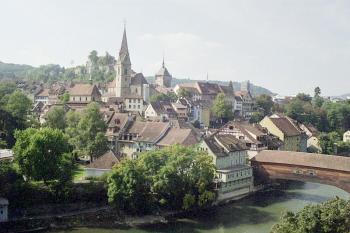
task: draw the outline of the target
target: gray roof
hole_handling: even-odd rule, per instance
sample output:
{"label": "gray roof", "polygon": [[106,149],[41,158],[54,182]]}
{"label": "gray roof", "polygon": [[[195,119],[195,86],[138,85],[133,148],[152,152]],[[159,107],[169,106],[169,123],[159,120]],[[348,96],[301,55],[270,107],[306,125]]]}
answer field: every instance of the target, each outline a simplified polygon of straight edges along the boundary
{"label": "gray roof", "polygon": [[147,80],[144,77],[142,73],[136,73],[136,74],[132,76],[131,81],[131,85],[139,85],[148,84]]}

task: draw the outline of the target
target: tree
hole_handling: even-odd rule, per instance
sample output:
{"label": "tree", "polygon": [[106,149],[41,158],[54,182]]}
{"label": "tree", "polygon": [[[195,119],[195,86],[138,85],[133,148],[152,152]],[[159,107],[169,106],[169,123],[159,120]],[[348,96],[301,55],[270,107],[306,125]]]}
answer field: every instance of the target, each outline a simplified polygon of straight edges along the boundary
{"label": "tree", "polygon": [[159,101],[168,101],[172,102],[177,100],[177,97],[175,93],[171,92],[167,94],[162,93],[155,95],[151,96],[150,101],[152,103]]}
{"label": "tree", "polygon": [[15,142],[14,133],[16,129],[24,129],[25,127],[24,122],[16,118],[9,113],[4,110],[3,111],[0,107],[0,139],[1,143],[0,148],[12,148]]}
{"label": "tree", "polygon": [[265,116],[271,113],[272,106],[274,105],[273,100],[272,102],[272,97],[270,95],[262,94],[256,98],[256,102],[258,106],[264,110],[264,114]]}
{"label": "tree", "polygon": [[340,141],[341,139],[340,135],[336,132],[331,132],[329,133],[323,133],[318,136],[320,146],[323,154],[332,154],[332,155],[336,154],[336,143]]}
{"label": "tree", "polygon": [[342,233],[349,232],[350,226],[350,201],[346,201],[341,199],[337,198],[327,201],[321,204],[313,205],[309,205],[305,207],[300,211],[296,213],[290,212],[285,213],[277,224],[273,226],[271,233],[315,233],[313,232],[322,233]]}
{"label": "tree", "polygon": [[264,117],[264,114],[260,112],[254,112],[249,120],[250,123],[257,123],[261,121]]}
{"label": "tree", "polygon": [[15,91],[9,95],[7,102],[5,106],[5,110],[12,114],[12,116],[18,119],[20,119],[24,122],[26,119],[32,104],[30,100],[27,96],[20,91],[17,90]]}
{"label": "tree", "polygon": [[232,109],[232,105],[226,98],[225,94],[223,93],[219,93],[214,100],[212,109],[214,116],[215,116],[220,119],[226,119],[231,118],[233,114]]}
{"label": "tree", "polygon": [[65,111],[63,107],[59,106],[55,106],[50,109],[46,116],[46,119],[45,126],[52,128],[54,128],[64,130],[66,126]]}
{"label": "tree", "polygon": [[315,98],[316,96],[320,96],[321,92],[321,91],[320,87],[317,86],[314,90],[314,94]]}
{"label": "tree", "polygon": [[68,143],[68,140],[61,130],[48,128],[37,129],[29,128],[23,131],[17,131],[15,135],[17,141],[14,147],[15,160],[18,165],[20,171],[27,179],[31,179],[37,181],[43,181],[46,185],[49,181],[58,180],[63,182],[72,179],[73,163],[71,157],[71,149]]}
{"label": "tree", "polygon": [[60,101],[62,104],[67,104],[65,103],[69,102],[70,96],[68,92],[65,92],[64,94],[59,97]]}
{"label": "tree", "polygon": [[202,208],[211,205],[215,198],[213,182],[215,171],[215,167],[210,156],[203,152],[199,152],[194,148],[189,148],[176,145],[168,148],[141,153],[137,160],[128,160],[124,161],[113,170],[112,174],[108,180],[108,195],[111,202],[128,210],[135,208],[134,212],[141,207],[141,211],[145,211],[151,207],[154,209],[156,207],[169,209],[185,209]]}
{"label": "tree", "polygon": [[78,119],[77,115],[73,114],[69,114],[67,117],[69,123],[67,123],[68,127],[66,130],[68,134],[71,137],[70,142],[74,147],[77,155],[82,156],[90,156],[91,161],[101,155],[108,149],[107,146],[108,145],[107,140],[104,136],[107,126],[103,119],[102,115],[99,110],[99,104],[92,102],[87,107],[80,118],[77,124],[76,123]]}
{"label": "tree", "polygon": [[130,212],[137,213],[145,213],[149,211],[149,206],[150,202],[149,196],[149,192],[143,171],[138,164],[136,160],[123,160],[112,172],[107,180],[108,186],[108,198],[109,202],[113,204],[120,209]]}
{"label": "tree", "polygon": [[312,99],[310,95],[303,93],[299,93],[298,95],[297,93],[296,99],[306,102],[310,102]]}
{"label": "tree", "polygon": [[192,93],[186,89],[184,88],[180,88],[177,93],[177,96],[180,98],[190,98],[192,97]]}

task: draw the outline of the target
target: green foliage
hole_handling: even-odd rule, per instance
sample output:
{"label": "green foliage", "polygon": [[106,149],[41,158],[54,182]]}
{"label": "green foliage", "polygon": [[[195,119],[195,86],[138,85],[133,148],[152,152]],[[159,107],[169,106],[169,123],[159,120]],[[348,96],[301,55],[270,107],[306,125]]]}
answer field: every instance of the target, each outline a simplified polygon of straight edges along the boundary
{"label": "green foliage", "polygon": [[256,98],[256,102],[258,106],[264,110],[264,114],[265,116],[271,113],[271,110],[274,104],[270,95],[262,94]]}
{"label": "green foliage", "polygon": [[108,184],[108,197],[110,202],[120,209],[135,213],[144,213],[148,211],[149,197],[149,188],[147,185],[146,178],[143,174],[143,170],[141,168],[138,164],[136,160],[125,160],[120,163],[107,180]]}
{"label": "green foliage", "polygon": [[223,93],[219,93],[216,97],[213,103],[212,111],[215,117],[219,118],[220,119],[227,119],[231,118],[233,114],[232,109],[232,105],[226,98],[225,94]]}
{"label": "green foliage", "polygon": [[254,112],[249,120],[250,123],[258,123],[264,118],[264,114],[260,112]]}
{"label": "green foliage", "polygon": [[153,103],[159,101],[168,101],[173,102],[177,100],[177,97],[175,93],[170,92],[167,94],[162,93],[155,95],[151,96],[150,101],[151,102]]}
{"label": "green foliage", "polygon": [[11,113],[13,117],[25,121],[26,119],[32,104],[28,97],[20,91],[18,90],[17,90],[13,92],[8,96],[7,102],[4,108],[7,112]]}
{"label": "green foliage", "polygon": [[74,152],[79,156],[90,156],[91,160],[103,154],[107,149],[108,142],[104,135],[107,128],[107,126],[102,117],[102,115],[99,110],[99,104],[92,102],[86,108],[81,116],[75,113],[69,112],[67,115],[67,125],[66,132],[70,137],[69,141],[74,147]]}
{"label": "green foliage", "polygon": [[298,95],[297,93],[296,99],[297,99],[304,102],[311,102],[312,98],[310,95],[303,93],[299,93]]}
{"label": "green foliage", "polygon": [[67,104],[65,103],[69,102],[70,96],[68,92],[65,92],[63,95],[59,96],[60,102],[63,104]]}
{"label": "green foliage", "polygon": [[280,220],[278,224],[273,227],[271,233],[339,233],[344,233],[349,232],[350,226],[350,201],[346,201],[338,198],[336,198],[320,204],[314,205],[309,205],[305,207],[297,213],[288,212],[283,215]]}
{"label": "green foliage", "polygon": [[12,188],[12,186],[16,184],[18,182],[22,182],[23,180],[21,176],[17,171],[14,166],[14,165],[11,161],[7,160],[0,160],[0,196],[11,192]]}
{"label": "green foliage", "polygon": [[64,130],[66,126],[65,111],[63,107],[61,106],[55,106],[50,109],[46,116],[46,119],[45,126],[52,128],[61,129],[59,130]]}
{"label": "green foliage", "polygon": [[17,140],[13,149],[15,154],[15,160],[19,167],[20,172],[29,179],[37,181],[44,181],[44,183],[54,180],[65,182],[71,179],[73,169],[73,165],[70,152],[71,152],[68,141],[63,132],[57,129],[46,128],[38,129],[29,128],[23,131],[17,131],[15,135]]}
{"label": "green foliage", "polygon": [[113,171],[108,181],[109,187],[108,191],[109,201],[119,206],[128,211],[138,211],[140,207],[142,211],[148,211],[145,208],[155,207],[171,209],[182,209],[186,210],[194,208],[202,208],[211,204],[215,199],[215,195],[212,182],[214,178],[215,171],[215,167],[212,162],[212,158],[203,152],[199,152],[193,148],[188,148],[180,146],[173,146],[168,148],[141,153],[137,160],[127,160],[118,165]]}
{"label": "green foliage", "polygon": [[180,88],[177,93],[177,96],[180,98],[191,98],[192,96],[191,92],[184,88]]}

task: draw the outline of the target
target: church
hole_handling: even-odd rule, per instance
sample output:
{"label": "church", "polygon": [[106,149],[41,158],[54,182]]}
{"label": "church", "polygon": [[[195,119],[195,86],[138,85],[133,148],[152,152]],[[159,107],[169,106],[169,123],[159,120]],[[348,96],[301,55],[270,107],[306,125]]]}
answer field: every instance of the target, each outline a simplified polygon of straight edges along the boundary
{"label": "church", "polygon": [[106,94],[107,99],[112,97],[116,97],[121,99],[130,98],[142,98],[144,102],[149,102],[149,98],[153,95],[159,93],[160,88],[167,89],[171,87],[171,81],[172,77],[165,66],[163,58],[162,66],[155,76],[155,84],[149,84],[145,78],[142,73],[135,72],[132,68],[128,47],[126,31],[125,26],[120,50],[118,56],[117,62],[115,68],[116,73],[116,77],[114,81],[109,84],[108,92]]}

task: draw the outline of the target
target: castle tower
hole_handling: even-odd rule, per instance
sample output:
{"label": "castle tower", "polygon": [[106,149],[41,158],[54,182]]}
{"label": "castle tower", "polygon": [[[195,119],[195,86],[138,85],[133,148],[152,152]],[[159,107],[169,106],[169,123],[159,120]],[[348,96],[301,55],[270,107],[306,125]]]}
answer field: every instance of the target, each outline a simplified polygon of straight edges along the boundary
{"label": "castle tower", "polygon": [[124,25],[124,29],[122,42],[118,58],[115,69],[116,71],[116,97],[122,97],[130,93],[131,73],[132,73],[131,66],[130,58],[128,49],[126,33],[126,29]]}
{"label": "castle tower", "polygon": [[165,66],[164,60],[164,56],[161,69],[157,72],[155,76],[155,80],[156,84],[163,87],[170,88],[171,86],[172,77]]}

